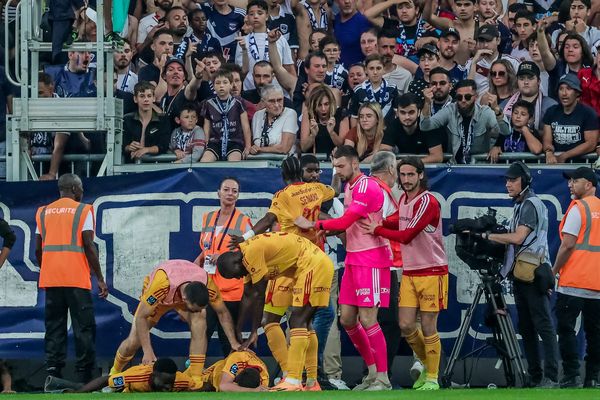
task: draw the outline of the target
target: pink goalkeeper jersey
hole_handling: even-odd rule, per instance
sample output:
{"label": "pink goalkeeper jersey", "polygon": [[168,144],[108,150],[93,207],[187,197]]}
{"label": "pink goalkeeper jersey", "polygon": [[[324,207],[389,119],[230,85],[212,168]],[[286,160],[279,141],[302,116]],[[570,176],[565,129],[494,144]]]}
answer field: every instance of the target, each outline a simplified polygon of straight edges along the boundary
{"label": "pink goalkeeper jersey", "polygon": [[345,263],[360,266],[367,266],[379,268],[389,268],[392,264],[392,255],[388,239],[367,233],[358,223],[363,220],[368,220],[380,222],[390,214],[394,213],[393,203],[386,192],[376,180],[362,174],[354,181],[346,185],[345,192],[344,205],[348,211],[361,216],[360,220],[352,224],[346,231],[346,248],[347,254]]}

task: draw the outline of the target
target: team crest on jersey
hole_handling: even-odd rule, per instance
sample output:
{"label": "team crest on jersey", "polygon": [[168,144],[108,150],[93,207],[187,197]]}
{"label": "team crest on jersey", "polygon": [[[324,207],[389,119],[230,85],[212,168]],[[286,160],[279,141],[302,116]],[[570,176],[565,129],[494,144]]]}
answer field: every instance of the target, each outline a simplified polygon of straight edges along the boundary
{"label": "team crest on jersey", "polygon": [[147,300],[146,300],[149,305],[154,305],[156,303],[157,299],[153,296],[152,295],[148,297]]}
{"label": "team crest on jersey", "polygon": [[113,386],[120,387],[120,386],[124,386],[124,378],[122,376],[118,376],[113,378]]}
{"label": "team crest on jersey", "polygon": [[237,364],[233,364],[230,369],[230,373],[234,375],[237,375],[238,369],[238,368]]}
{"label": "team crest on jersey", "polygon": [[238,29],[237,23],[235,22],[230,22],[229,25],[229,30],[233,31],[237,31]]}
{"label": "team crest on jersey", "polygon": [[286,24],[280,24],[279,28],[280,28],[281,33],[284,35],[288,33],[289,29],[288,25]]}

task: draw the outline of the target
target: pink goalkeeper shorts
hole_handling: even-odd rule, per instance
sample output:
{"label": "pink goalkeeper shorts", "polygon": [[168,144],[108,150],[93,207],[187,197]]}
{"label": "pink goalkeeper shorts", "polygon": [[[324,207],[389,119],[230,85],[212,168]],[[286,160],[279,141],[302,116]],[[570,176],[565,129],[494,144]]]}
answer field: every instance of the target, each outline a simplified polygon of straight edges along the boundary
{"label": "pink goalkeeper shorts", "polygon": [[353,306],[369,308],[375,307],[386,308],[389,306],[390,296],[390,284],[391,276],[389,268],[378,268],[367,266],[359,266],[346,264],[341,283],[339,298],[339,303]]}

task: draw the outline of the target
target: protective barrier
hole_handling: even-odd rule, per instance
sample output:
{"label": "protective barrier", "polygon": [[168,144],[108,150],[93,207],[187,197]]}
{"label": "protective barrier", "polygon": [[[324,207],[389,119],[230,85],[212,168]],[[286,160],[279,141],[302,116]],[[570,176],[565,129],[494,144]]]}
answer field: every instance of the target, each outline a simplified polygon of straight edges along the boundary
{"label": "protective barrier", "polygon": [[[279,168],[194,168],[90,179],[84,181],[84,202],[93,203],[96,217],[97,243],[101,261],[110,290],[108,301],[97,300],[95,304],[98,328],[97,343],[99,357],[110,357],[129,330],[144,276],[160,261],[170,258],[194,259],[199,252],[198,241],[202,213],[219,207],[216,192],[219,183],[224,176],[234,175],[241,181],[241,193],[238,207],[255,221],[264,214],[274,192],[283,186]],[[59,196],[55,182],[0,183],[0,213],[16,232],[18,239],[6,265],[0,271],[0,351],[5,358],[43,358],[44,292],[37,289],[38,269],[35,259],[35,212],[38,206],[52,202]],[[442,204],[445,235],[448,235],[448,226],[455,219],[473,216],[486,212],[488,205],[497,208],[500,221],[510,215],[512,204],[505,191],[502,175],[506,168],[497,167],[461,168],[428,169],[430,187]],[[471,302],[479,277],[455,256],[453,236],[445,236],[451,270],[449,310],[441,314],[439,326],[444,346],[448,351],[457,333],[463,313]],[[561,170],[543,167],[532,170],[534,187],[549,209],[552,260],[558,247],[557,226],[570,201],[566,182],[561,175]],[[189,330],[175,315],[168,315],[152,332],[156,355],[187,355]],[[483,341],[489,332],[480,314],[471,328],[471,336]],[[325,170],[321,179],[326,182],[331,178],[331,170]],[[220,346],[213,342],[208,354],[214,354]],[[345,355],[354,352],[353,347],[344,345]]]}

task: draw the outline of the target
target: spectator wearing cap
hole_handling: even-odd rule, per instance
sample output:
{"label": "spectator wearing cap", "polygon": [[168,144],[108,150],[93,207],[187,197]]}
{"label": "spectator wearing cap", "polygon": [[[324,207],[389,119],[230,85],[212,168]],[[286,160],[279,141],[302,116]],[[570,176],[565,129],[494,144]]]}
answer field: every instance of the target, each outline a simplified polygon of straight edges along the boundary
{"label": "spectator wearing cap", "polygon": [[[566,74],[559,80],[559,104],[550,108],[544,118],[543,145],[547,163],[551,164],[558,163],[563,163],[569,160],[580,161],[583,155],[593,152],[598,140],[599,126],[597,113],[591,107],[581,104],[579,100],[581,95],[581,85],[575,74]],[[554,154],[558,152],[562,153],[560,155]]]}
{"label": "spectator wearing cap", "polygon": [[134,90],[134,100],[137,105],[137,111],[125,115],[123,121],[123,148],[124,162],[129,163],[139,160],[146,154],[153,155],[161,154],[167,151],[169,146],[171,128],[167,117],[156,112],[153,107],[155,99],[155,89],[153,85],[148,82],[144,81],[135,85]]}
{"label": "spectator wearing cap", "polygon": [[517,72],[517,84],[518,90],[505,104],[503,108],[504,115],[509,119],[512,114],[513,105],[520,101],[526,101],[532,104],[531,125],[536,131],[541,133],[543,130],[543,119],[549,108],[557,104],[557,102],[548,96],[543,95],[541,89],[540,70],[536,63],[532,61],[526,61],[521,63]]}
{"label": "spectator wearing cap", "polygon": [[466,68],[468,72],[468,78],[474,80],[477,84],[477,90],[480,95],[488,91],[489,87],[488,77],[490,76],[491,66],[493,62],[499,59],[506,59],[513,67],[514,71],[518,71],[519,61],[509,55],[499,53],[500,34],[496,25],[482,25],[478,30],[476,50],[474,57],[467,62]]}
{"label": "spectator wearing cap", "polygon": [[471,164],[473,154],[488,153],[499,134],[509,135],[509,126],[504,120],[502,112],[498,110],[493,110],[486,105],[483,106],[477,103],[477,86],[473,80],[467,79],[460,82],[456,85],[455,102],[449,104],[432,116],[430,111],[433,98],[433,92],[428,90],[425,97],[425,103],[419,129],[428,131],[439,128],[445,128],[448,136],[448,147],[453,156],[451,162],[462,164]]}
{"label": "spectator wearing cap", "polygon": [[[456,55],[461,39],[458,30],[450,28],[443,31],[442,32],[438,41],[439,54],[440,56],[439,65],[443,68],[449,71],[450,77],[454,84],[467,77],[467,72],[464,67],[456,62]],[[417,74],[416,77],[420,77]]]}
{"label": "spectator wearing cap", "polygon": [[556,312],[560,354],[562,359],[563,373],[561,387],[581,387],[579,346],[575,328],[578,317],[582,315],[582,325],[585,333],[586,345],[584,387],[597,388],[600,369],[600,328],[600,278],[598,274],[600,237],[600,200],[596,194],[598,178],[594,170],[585,166],[563,173],[567,181],[572,201],[560,224],[561,242],[553,268],[553,274],[559,274],[557,291]]}
{"label": "spectator wearing cap", "polygon": [[176,128],[175,118],[179,116],[181,109],[186,102],[195,100],[197,92],[199,86],[198,82],[201,75],[198,71],[199,66],[197,62],[192,84],[186,86],[186,81],[188,77],[184,62],[180,59],[176,57],[170,57],[166,62],[159,80],[156,90],[156,100],[159,104],[164,114],[170,119],[172,128]]}
{"label": "spectator wearing cap", "polygon": [[600,43],[595,50],[595,59],[594,66],[589,68],[584,68],[579,71],[578,75],[581,85],[582,90],[581,99],[581,103],[592,107],[600,117],[600,49]]}
{"label": "spectator wearing cap", "polygon": [[[395,85],[398,90],[402,93],[405,93],[408,89],[409,84],[413,78],[411,73],[403,67],[394,63],[394,59],[396,56],[397,45],[396,32],[389,30],[383,30],[378,33],[377,46],[379,54],[382,58],[384,67],[384,79],[388,82]],[[414,65],[415,64],[411,61],[407,63]]]}
{"label": "spectator wearing cap", "polygon": [[419,65],[419,69],[422,73],[422,77],[416,78],[409,84],[408,91],[416,95],[420,100],[420,105],[424,101],[423,90],[430,87],[430,74],[431,70],[439,66],[440,57],[438,48],[434,44],[428,43],[422,46],[418,51]]}

